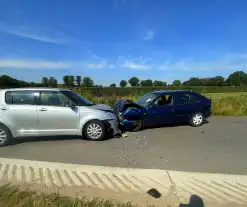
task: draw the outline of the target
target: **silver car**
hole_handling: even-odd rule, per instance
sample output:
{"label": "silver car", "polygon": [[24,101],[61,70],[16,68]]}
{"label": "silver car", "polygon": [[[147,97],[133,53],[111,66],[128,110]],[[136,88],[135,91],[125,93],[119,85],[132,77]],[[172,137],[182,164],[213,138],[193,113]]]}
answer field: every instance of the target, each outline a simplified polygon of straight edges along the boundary
{"label": "silver car", "polygon": [[118,120],[112,110],[112,108],[103,104],[94,104],[74,91],[65,89],[39,88],[19,88],[17,89],[4,89],[0,90],[0,147],[8,145],[12,139],[30,136],[46,136],[69,135],[77,135],[82,136],[90,140],[102,140],[111,135],[113,136],[119,132],[118,125]]}

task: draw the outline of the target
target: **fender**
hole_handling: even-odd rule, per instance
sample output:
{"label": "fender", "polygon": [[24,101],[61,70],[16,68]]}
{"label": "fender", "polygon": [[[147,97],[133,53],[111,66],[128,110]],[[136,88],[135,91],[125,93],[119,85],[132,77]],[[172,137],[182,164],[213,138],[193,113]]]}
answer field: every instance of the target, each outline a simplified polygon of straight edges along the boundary
{"label": "fender", "polygon": [[94,116],[93,114],[93,116],[89,114],[81,120],[79,124],[79,130],[81,134],[83,129],[83,128],[86,123],[92,120],[106,121],[110,119],[98,116]]}
{"label": "fender", "polygon": [[12,135],[12,137],[16,137],[17,135],[17,134],[9,124],[0,116],[0,123],[6,126],[6,128],[7,126],[10,131]]}

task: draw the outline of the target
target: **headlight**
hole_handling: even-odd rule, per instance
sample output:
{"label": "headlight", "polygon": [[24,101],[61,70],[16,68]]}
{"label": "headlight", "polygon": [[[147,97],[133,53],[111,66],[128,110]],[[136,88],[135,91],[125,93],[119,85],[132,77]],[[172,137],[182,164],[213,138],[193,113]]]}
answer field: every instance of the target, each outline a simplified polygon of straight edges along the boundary
{"label": "headlight", "polygon": [[106,112],[107,117],[109,117],[111,119],[116,119],[117,118],[115,114],[111,112]]}

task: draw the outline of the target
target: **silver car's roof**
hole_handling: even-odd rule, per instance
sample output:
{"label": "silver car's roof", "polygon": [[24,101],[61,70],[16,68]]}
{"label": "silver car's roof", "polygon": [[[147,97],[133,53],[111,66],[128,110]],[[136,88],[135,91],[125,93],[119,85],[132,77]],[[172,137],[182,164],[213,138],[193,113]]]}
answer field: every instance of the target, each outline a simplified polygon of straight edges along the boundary
{"label": "silver car's roof", "polygon": [[57,88],[42,87],[31,87],[29,88],[15,88],[1,89],[1,91],[12,91],[27,90],[31,90],[29,91],[36,90],[45,90],[50,91],[48,90],[57,91],[63,91],[65,90],[70,91],[69,89]]}

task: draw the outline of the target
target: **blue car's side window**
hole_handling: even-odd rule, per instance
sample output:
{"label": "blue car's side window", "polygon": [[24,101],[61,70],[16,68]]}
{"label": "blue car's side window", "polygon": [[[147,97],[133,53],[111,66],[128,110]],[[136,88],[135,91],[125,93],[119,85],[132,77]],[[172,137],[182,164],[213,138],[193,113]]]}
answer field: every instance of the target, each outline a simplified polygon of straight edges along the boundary
{"label": "blue car's side window", "polygon": [[197,102],[197,98],[194,94],[186,93],[180,93],[182,94],[177,94],[176,97],[175,101],[175,105],[180,105],[189,104],[193,104]]}

